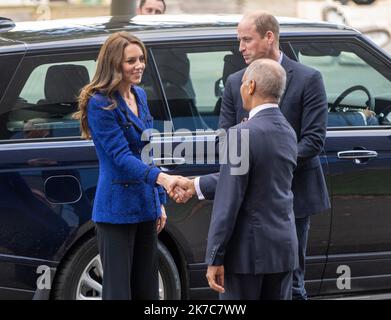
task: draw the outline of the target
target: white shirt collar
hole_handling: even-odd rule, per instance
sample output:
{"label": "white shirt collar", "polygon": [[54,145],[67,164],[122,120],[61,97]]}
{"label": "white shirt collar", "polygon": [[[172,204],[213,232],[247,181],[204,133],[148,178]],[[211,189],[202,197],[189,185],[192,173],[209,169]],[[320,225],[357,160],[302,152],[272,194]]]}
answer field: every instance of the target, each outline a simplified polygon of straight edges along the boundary
{"label": "white shirt collar", "polygon": [[249,116],[248,120],[250,120],[252,118],[260,111],[271,108],[278,108],[278,105],[276,104],[264,104],[253,108],[249,113]]}
{"label": "white shirt collar", "polygon": [[280,54],[279,61],[278,59],[279,64],[281,64],[283,59],[283,54],[280,50]]}

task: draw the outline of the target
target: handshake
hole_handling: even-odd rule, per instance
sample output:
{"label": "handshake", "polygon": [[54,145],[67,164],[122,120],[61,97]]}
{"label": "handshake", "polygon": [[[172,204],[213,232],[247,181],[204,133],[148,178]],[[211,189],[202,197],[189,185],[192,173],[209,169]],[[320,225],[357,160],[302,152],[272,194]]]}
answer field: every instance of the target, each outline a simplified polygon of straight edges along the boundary
{"label": "handshake", "polygon": [[164,187],[170,197],[177,203],[186,203],[192,196],[196,194],[195,186],[194,184],[194,180],[190,179],[180,176],[169,175],[161,172],[158,176],[157,180],[157,184],[158,184]]}

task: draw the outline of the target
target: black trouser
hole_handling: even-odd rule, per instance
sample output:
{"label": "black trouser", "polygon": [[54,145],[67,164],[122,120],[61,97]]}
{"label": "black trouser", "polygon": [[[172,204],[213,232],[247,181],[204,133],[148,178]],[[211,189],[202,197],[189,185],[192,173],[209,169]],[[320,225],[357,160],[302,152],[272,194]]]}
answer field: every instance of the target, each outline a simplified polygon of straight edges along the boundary
{"label": "black trouser", "polygon": [[158,292],[159,288],[158,279],[158,258],[157,243],[156,222],[153,221],[134,224],[119,224],[97,223],[97,233],[99,252],[101,257],[104,275],[103,276],[103,300],[128,300],[133,299],[142,300],[153,299],[157,300],[159,297]]}
{"label": "black trouser", "polygon": [[224,279],[225,293],[219,295],[220,300],[291,300],[292,296],[292,272],[283,272],[285,273],[265,274],[254,275],[248,274],[234,274],[226,273]]}

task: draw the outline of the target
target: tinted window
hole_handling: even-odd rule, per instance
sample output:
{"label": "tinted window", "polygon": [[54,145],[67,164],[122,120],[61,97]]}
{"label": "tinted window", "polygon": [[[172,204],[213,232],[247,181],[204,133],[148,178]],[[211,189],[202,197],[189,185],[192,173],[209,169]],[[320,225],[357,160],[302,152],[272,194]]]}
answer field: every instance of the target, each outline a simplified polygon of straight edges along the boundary
{"label": "tinted window", "polygon": [[197,129],[217,129],[222,97],[225,81],[229,74],[239,70],[245,66],[242,56],[237,53],[237,46],[233,45],[231,46],[202,46],[184,48],[166,49],[155,49],[154,54],[169,106],[173,122],[175,129],[185,128],[193,131]]}
{"label": "tinted window", "polygon": [[164,130],[164,121],[168,121],[169,119],[168,113],[164,106],[163,99],[159,90],[156,79],[152,70],[152,65],[151,60],[147,60],[149,61],[143,75],[142,80],[140,86],[145,90],[147,97],[149,110],[153,118],[153,127],[162,133]]}
{"label": "tinted window", "polygon": [[329,106],[328,127],[375,127],[391,124],[391,77],[388,66],[362,47],[353,43],[339,42],[320,42],[313,41],[305,43],[291,43],[300,62],[315,68],[321,72],[324,80]]}
{"label": "tinted window", "polygon": [[[72,115],[77,109],[77,98],[82,87],[92,80],[96,67],[96,52],[82,54],[50,55],[28,57],[24,59],[0,105],[0,140],[28,139],[32,141],[39,141],[43,139],[48,139],[80,136],[79,121],[72,119]],[[147,67],[142,85],[147,92],[149,106],[155,119],[155,124],[158,129],[163,126],[162,122],[167,119],[167,114],[164,109],[160,95]]]}
{"label": "tinted window", "polygon": [[15,72],[18,65],[22,57],[22,54],[3,54],[1,55],[0,56],[0,68],[1,72],[0,83],[0,102],[7,87],[10,82],[11,78]]}
{"label": "tinted window", "polygon": [[72,119],[72,114],[78,109],[76,100],[81,88],[89,82],[95,70],[95,59],[96,53],[85,53],[87,54],[48,55],[29,57],[24,59],[5,95],[1,104],[0,115],[2,125],[1,140],[20,139],[38,140],[62,137],[80,136],[79,124],[77,120]]}

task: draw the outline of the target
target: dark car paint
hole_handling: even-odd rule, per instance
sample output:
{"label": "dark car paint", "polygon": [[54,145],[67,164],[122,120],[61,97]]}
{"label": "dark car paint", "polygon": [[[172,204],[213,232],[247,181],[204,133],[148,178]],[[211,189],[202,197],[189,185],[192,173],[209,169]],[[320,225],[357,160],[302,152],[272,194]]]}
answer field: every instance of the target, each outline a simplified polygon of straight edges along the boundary
{"label": "dark car paint", "polygon": [[[36,290],[37,268],[40,264],[57,268],[76,243],[94,232],[93,225],[90,220],[98,173],[98,166],[93,143],[74,139],[55,138],[51,141],[30,143],[19,141],[15,143],[7,142],[0,145],[0,220],[0,260],[0,298],[31,298]],[[338,135],[328,138],[322,160],[323,167],[329,187],[333,184],[341,187],[331,190],[333,210],[313,217],[311,223],[306,280],[307,289],[311,295],[339,293],[335,291],[336,267],[347,263],[359,272],[353,276],[362,277],[356,290],[373,290],[391,288],[391,266],[390,262],[391,240],[385,224],[381,233],[376,229],[369,230],[365,227],[354,231],[354,239],[350,242],[346,235],[351,230],[352,216],[345,217],[345,207],[364,203],[368,210],[375,205],[390,206],[388,176],[390,172],[389,133],[382,137],[354,138],[339,139]],[[206,23],[192,25],[187,23],[175,24],[138,25],[126,19],[115,20],[107,18],[101,22],[84,25],[77,23],[66,28],[62,26],[32,31],[27,24],[24,30],[0,33],[0,58],[18,53],[18,57],[10,62],[7,77],[0,80],[1,100],[24,53],[29,56],[75,51],[96,52],[109,33],[120,30],[128,30],[141,38],[151,48],[193,43],[223,43],[236,41],[235,23],[218,24]],[[175,255],[176,263],[181,272],[183,285],[188,285],[186,298],[217,297],[207,287],[205,276],[204,252],[212,205],[212,201],[199,201],[193,198],[187,204],[179,206],[170,201],[166,208],[170,220],[161,239]],[[367,42],[354,30],[327,25],[309,24],[283,24],[281,28],[282,47],[288,53],[290,40],[322,37],[322,39],[356,39],[368,48]],[[81,199],[74,203],[63,204],[48,201],[45,195],[44,182],[48,177],[56,177],[60,180],[64,175],[77,178],[82,189]],[[359,167],[347,162],[336,159],[336,151],[358,145],[368,148],[383,148],[384,154],[374,161]],[[218,170],[218,166],[185,165],[172,169],[171,173],[195,176]],[[356,188],[369,185],[378,178],[384,183],[376,188]],[[388,58],[380,49],[369,49],[389,64]],[[352,183],[345,185],[340,183],[347,175]],[[370,219],[369,213],[359,219]],[[369,166],[370,172],[362,171]],[[371,281],[369,275],[376,276]]]}

